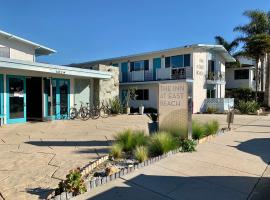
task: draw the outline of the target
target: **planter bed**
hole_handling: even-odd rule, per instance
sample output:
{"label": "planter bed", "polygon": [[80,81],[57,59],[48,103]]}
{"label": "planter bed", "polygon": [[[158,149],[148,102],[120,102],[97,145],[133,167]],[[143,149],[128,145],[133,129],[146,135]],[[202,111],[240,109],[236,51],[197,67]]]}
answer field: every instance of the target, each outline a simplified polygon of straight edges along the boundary
{"label": "planter bed", "polygon": [[[175,154],[181,151],[181,148],[179,148],[168,152],[160,156],[152,157],[145,161],[140,163],[137,160],[133,159],[127,155],[124,155],[128,158],[124,159],[120,159],[116,160],[111,159],[108,155],[102,157],[87,165],[80,169],[80,172],[83,177],[87,192],[101,185],[103,185],[116,179],[124,176],[127,174],[131,173],[136,170],[149,165],[167,157]],[[72,198],[73,194],[69,192],[64,192],[56,195],[55,191],[49,195],[47,199],[56,200],[67,200]],[[224,133],[224,130],[220,130],[214,135],[207,136],[198,140],[197,141],[197,145],[214,139],[216,136]],[[118,169],[116,173],[112,173],[110,174],[106,173],[106,168],[109,166],[107,165],[115,167]]]}

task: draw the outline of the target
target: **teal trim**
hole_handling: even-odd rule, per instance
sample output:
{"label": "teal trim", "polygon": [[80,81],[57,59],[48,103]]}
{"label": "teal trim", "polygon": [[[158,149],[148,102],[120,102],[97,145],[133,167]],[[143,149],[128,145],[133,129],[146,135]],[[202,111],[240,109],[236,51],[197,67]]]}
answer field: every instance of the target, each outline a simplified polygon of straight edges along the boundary
{"label": "teal trim", "polygon": [[126,62],[122,63],[121,64],[121,70],[122,78],[122,82],[128,82],[128,63]]}
{"label": "teal trim", "polygon": [[4,87],[3,76],[4,75],[0,74],[0,115],[3,115],[4,113]]}
{"label": "teal trim", "polygon": [[[27,104],[26,99],[26,78],[22,76],[8,75],[7,76],[6,86],[7,84],[6,88],[7,92],[6,98],[7,118],[7,124],[21,123],[26,122],[26,102]],[[10,107],[9,103],[10,105],[9,96],[10,98],[9,89],[9,82],[10,78],[17,78],[23,80],[24,99],[24,116],[23,118],[11,119],[10,118]]]}
{"label": "teal trim", "polygon": [[159,68],[161,68],[161,58],[154,58],[153,61],[153,75],[155,81],[156,79],[156,70]]}

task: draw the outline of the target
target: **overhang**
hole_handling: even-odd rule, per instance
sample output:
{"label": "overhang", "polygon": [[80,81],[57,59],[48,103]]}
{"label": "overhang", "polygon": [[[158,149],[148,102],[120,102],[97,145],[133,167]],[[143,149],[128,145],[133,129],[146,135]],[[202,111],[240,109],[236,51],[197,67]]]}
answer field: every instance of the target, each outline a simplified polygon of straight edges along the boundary
{"label": "overhang", "polygon": [[56,52],[55,50],[44,46],[33,42],[17,36],[0,30],[0,35],[8,39],[9,40],[13,40],[21,42],[25,44],[27,44],[34,47],[35,51],[35,55],[37,56],[44,55],[48,55]]}
{"label": "overhang", "polygon": [[236,62],[236,61],[228,52],[222,45],[218,45],[198,44],[194,44],[192,45],[188,45],[180,47],[171,48],[162,50],[147,52],[142,53],[123,56],[112,58],[97,60],[81,63],[76,63],[69,65],[72,66],[78,66],[82,64],[94,65],[97,64],[102,64],[110,62],[112,63],[117,61],[125,59],[128,60],[131,58],[134,58],[144,56],[149,56],[159,54],[164,54],[169,52],[181,50],[186,49],[194,50],[198,49],[202,49],[214,51],[222,55],[222,56],[225,60],[225,62]]}
{"label": "overhang", "polygon": [[80,77],[89,78],[109,79],[113,76],[112,75],[111,73],[102,71],[85,69],[80,68],[55,65],[48,64],[35,62],[23,61],[14,59],[4,58],[0,57],[0,69],[6,69],[21,70],[36,72],[53,74],[64,75]]}

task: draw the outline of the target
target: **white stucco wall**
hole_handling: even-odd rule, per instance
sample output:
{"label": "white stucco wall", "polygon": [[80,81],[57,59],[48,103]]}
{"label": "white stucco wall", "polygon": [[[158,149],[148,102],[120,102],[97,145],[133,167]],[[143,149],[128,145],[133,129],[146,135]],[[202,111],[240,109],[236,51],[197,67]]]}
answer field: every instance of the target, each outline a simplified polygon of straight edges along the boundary
{"label": "white stucco wall", "polygon": [[148,89],[149,91],[149,100],[132,100],[130,103],[130,107],[138,108],[141,104],[146,108],[151,108],[149,107],[156,108],[157,110],[158,104],[158,84],[156,83],[152,84],[142,84],[134,86],[135,85],[121,85],[120,88],[120,99],[122,99],[122,90],[126,90],[130,87],[134,87],[137,89]]}
{"label": "white stucco wall", "polygon": [[[252,68],[246,68],[242,67],[244,68],[227,68],[226,71],[226,89],[241,88],[248,88],[255,89],[254,87],[254,83],[253,79],[254,75],[254,70],[253,72]],[[240,70],[243,69],[248,69],[249,71],[249,79],[241,79],[235,80],[234,77],[235,70]]]}
{"label": "white stucco wall", "polygon": [[21,42],[12,40],[12,38],[10,39],[8,39],[4,37],[0,36],[0,46],[3,47],[9,47],[10,49],[10,58],[14,59],[30,61],[35,61],[35,50],[33,46],[28,45]]}

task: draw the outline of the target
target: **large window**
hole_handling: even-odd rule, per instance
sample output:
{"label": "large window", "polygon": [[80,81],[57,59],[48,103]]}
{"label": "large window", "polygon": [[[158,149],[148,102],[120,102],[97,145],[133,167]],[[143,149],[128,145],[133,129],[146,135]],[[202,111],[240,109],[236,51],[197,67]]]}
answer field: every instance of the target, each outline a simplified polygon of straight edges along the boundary
{"label": "large window", "polygon": [[149,60],[140,60],[142,61],[138,61],[130,62],[130,71],[136,71],[145,70],[149,70]]}
{"label": "large window", "polygon": [[149,90],[147,89],[140,89],[136,90],[136,100],[149,100]]}
{"label": "large window", "polygon": [[242,69],[240,70],[235,70],[234,72],[234,76],[235,80],[242,79],[249,79],[249,70],[247,69]]}
{"label": "large window", "polygon": [[191,58],[190,54],[187,54],[183,55],[178,55],[169,57],[165,57],[165,68],[169,68],[170,67],[175,68],[190,67],[190,56]]}

